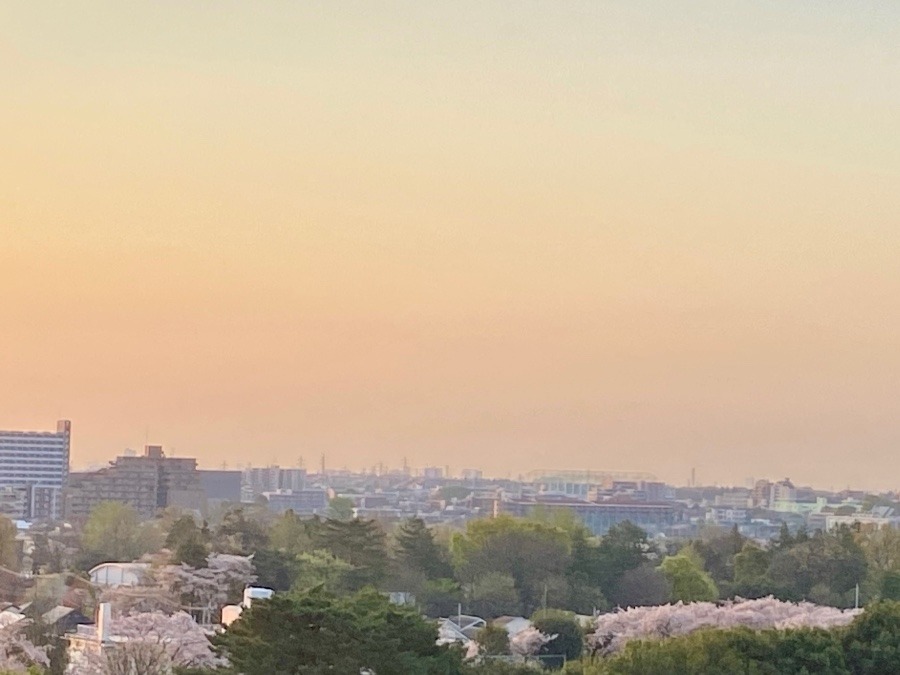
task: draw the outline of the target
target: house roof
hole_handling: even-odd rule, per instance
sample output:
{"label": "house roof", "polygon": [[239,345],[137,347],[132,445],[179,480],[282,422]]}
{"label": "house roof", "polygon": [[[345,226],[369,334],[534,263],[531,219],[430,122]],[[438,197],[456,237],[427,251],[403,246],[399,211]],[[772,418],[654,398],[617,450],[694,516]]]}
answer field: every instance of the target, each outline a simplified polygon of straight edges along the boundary
{"label": "house roof", "polygon": [[61,605],[57,605],[42,615],[42,622],[46,624],[55,624],[67,616],[76,611],[74,608],[68,607]]}

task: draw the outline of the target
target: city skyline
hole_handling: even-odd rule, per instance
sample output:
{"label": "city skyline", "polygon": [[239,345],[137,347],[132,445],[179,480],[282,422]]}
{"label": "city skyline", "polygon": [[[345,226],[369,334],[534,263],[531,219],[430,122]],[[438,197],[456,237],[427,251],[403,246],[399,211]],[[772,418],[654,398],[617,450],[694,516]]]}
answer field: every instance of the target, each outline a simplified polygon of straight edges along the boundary
{"label": "city skyline", "polygon": [[[581,467],[559,466],[527,467],[517,471],[511,470],[501,474],[483,470],[479,465],[459,466],[412,463],[407,456],[397,465],[377,461],[371,464],[332,466],[327,463],[327,455],[316,458],[298,456],[294,462],[266,461],[211,464],[203,461],[198,461],[198,467],[205,470],[227,469],[231,470],[260,469],[279,467],[286,468],[302,468],[314,475],[321,472],[323,468],[328,472],[351,472],[361,474],[369,473],[383,475],[406,472],[414,476],[421,476],[434,469],[442,470],[444,476],[465,479],[465,474],[474,471],[491,479],[531,480],[537,474],[550,475],[557,472],[578,472],[602,474],[630,474],[634,480],[662,481],[675,486],[722,487],[735,487],[752,488],[756,480],[791,480],[790,476],[763,473],[756,476],[747,476],[740,480],[704,482],[702,474],[698,477],[696,467],[689,467],[685,479],[658,477],[648,466],[641,470],[622,466],[601,466]],[[122,448],[103,460],[90,462],[71,462],[68,468],[74,472],[92,471],[108,466],[117,458],[138,456],[150,449],[164,450],[172,458],[198,458],[189,452],[179,454],[175,448],[153,443],[147,443],[142,446]],[[896,487],[875,488],[859,485],[813,485],[800,476],[795,479],[798,484],[817,489],[839,490],[845,489],[898,492]],[[0,434],[50,436],[56,433],[51,430],[29,429],[0,429]],[[57,420],[57,430],[65,428],[67,439],[71,429],[71,420]]]}
{"label": "city skyline", "polygon": [[328,460],[333,466],[388,464],[472,466],[500,476],[545,467],[643,469],[680,485],[693,467],[707,481],[740,485],[746,476],[795,477],[813,485],[895,489],[899,464],[900,224],[900,6],[708,2],[670,8],[630,2],[509,5],[418,2],[379,7],[278,3],[222,8],[199,4],[0,4],[0,84],[9,95],[0,115],[6,134],[0,160],[0,428],[50,429],[57,418],[73,419],[72,463],[102,463],[127,448],[156,442],[208,465]]}

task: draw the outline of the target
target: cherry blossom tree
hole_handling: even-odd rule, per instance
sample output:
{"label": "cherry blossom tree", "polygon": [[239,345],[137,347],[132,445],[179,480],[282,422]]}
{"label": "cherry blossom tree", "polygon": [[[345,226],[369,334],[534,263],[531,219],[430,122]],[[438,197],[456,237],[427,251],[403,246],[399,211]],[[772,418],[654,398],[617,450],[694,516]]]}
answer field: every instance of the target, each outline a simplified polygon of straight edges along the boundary
{"label": "cherry blossom tree", "polygon": [[156,611],[167,614],[171,614],[179,610],[181,606],[179,598],[162,586],[122,586],[106,588],[102,592],[99,599],[101,603],[110,603],[114,615],[125,615]]}
{"label": "cherry blossom tree", "polygon": [[164,589],[180,602],[182,608],[196,615],[199,621],[204,624],[210,624],[217,620],[222,607],[228,603],[230,596],[239,595],[244,588],[254,582],[256,578],[252,562],[252,557],[226,554],[211,554],[207,559],[208,566],[204,568],[195,568],[183,563],[179,565],[164,565],[154,570],[154,576],[159,586]]}
{"label": "cherry blossom tree", "polygon": [[[512,657],[516,657],[520,660],[537,655],[543,646],[557,637],[556,635],[546,635],[533,626],[529,626],[509,638],[509,651]],[[483,656],[484,649],[477,640],[471,640],[466,644],[465,659],[470,660],[476,660]]]}
{"label": "cherry blossom tree", "polygon": [[78,671],[84,675],[168,675],[175,668],[215,668],[226,664],[213,650],[206,633],[187,613],[183,612],[167,615],[161,612],[146,612],[127,616],[113,620],[110,632],[112,645],[106,647],[100,652],[90,654]]}
{"label": "cherry blossom tree", "polygon": [[687,634],[702,628],[733,628],[742,626],[758,630],[772,628],[780,629],[795,628],[829,628],[848,625],[861,610],[844,610],[805,602],[795,603],[780,601],[770,596],[762,599],[746,600],[739,598],[719,604],[710,602],[680,603],[647,607],[636,607],[601,615],[596,619],[593,633],[587,637],[588,644],[594,653],[607,654],[618,652],[630,639],[658,639]]}
{"label": "cherry blossom tree", "polygon": [[534,656],[538,654],[543,646],[557,637],[556,635],[546,635],[533,626],[530,626],[520,631],[510,638],[509,644],[511,654],[523,657]]}
{"label": "cherry blossom tree", "polygon": [[45,648],[36,646],[26,638],[24,630],[32,623],[29,619],[21,619],[0,628],[0,672],[8,672],[12,673],[27,672],[30,667],[35,666],[47,667],[49,663]]}

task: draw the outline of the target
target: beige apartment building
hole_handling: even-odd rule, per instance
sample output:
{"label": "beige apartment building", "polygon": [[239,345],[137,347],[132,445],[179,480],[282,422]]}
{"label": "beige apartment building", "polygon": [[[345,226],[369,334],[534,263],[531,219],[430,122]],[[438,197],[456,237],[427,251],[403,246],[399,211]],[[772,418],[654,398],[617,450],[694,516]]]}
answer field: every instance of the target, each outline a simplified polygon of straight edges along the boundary
{"label": "beige apartment building", "polygon": [[120,456],[107,467],[94,472],[74,472],[69,475],[68,485],[64,494],[64,512],[67,519],[86,517],[97,504],[107,501],[116,501],[131,505],[143,518],[151,518],[162,509],[172,506],[201,512],[205,511],[206,501],[205,493],[201,485],[196,459],[167,457],[160,446],[146,446],[142,456]]}

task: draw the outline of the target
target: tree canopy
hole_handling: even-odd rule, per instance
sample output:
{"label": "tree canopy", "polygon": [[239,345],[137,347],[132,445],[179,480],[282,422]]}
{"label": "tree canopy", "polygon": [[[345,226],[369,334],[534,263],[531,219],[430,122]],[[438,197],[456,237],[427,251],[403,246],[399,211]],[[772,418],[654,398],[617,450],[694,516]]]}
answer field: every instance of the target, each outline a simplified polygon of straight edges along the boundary
{"label": "tree canopy", "polygon": [[415,610],[391,604],[384,596],[374,592],[363,592],[342,599],[319,588],[307,592],[275,597],[270,600],[256,603],[215,640],[236,670],[247,675],[300,675],[330,672],[357,673],[366,668],[380,674],[413,675],[449,675],[462,672],[461,657],[448,648],[437,646],[437,626],[422,619]]}

